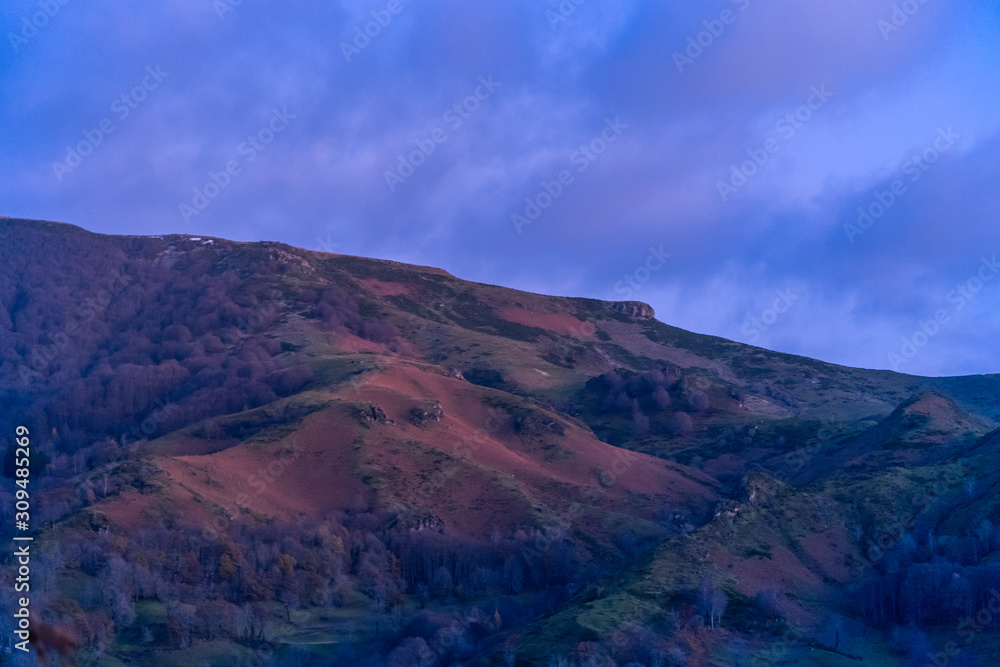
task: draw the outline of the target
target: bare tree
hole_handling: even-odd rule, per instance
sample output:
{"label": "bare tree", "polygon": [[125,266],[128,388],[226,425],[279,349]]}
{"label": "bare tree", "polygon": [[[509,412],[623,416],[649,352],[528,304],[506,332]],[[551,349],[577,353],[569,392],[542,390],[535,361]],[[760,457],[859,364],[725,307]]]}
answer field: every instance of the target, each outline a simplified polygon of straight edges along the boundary
{"label": "bare tree", "polygon": [[702,578],[699,589],[700,603],[702,610],[708,614],[710,625],[714,630],[716,623],[721,623],[721,618],[724,613],[728,603],[728,598],[722,590],[716,587],[714,583],[708,576]]}

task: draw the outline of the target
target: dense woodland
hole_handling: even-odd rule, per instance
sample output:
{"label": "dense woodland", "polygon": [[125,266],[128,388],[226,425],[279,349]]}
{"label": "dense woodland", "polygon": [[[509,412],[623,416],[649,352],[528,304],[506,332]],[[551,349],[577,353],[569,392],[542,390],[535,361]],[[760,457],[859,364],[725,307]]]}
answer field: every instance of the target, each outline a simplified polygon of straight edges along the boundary
{"label": "dense woodland", "polygon": [[[521,532],[504,538],[496,534],[489,544],[458,542],[435,532],[391,528],[397,516],[362,513],[341,515],[326,521],[233,526],[224,534],[167,522],[126,536],[112,534],[98,526],[92,536],[75,536],[50,545],[35,566],[35,577],[45,592],[36,596],[48,622],[71,629],[87,648],[98,655],[106,650],[116,633],[135,633],[146,643],[183,649],[195,643],[224,639],[258,649],[274,640],[272,614],[304,608],[332,611],[349,603],[358,591],[369,600],[369,618],[375,629],[371,648],[389,655],[397,644],[419,640],[440,645],[439,634],[456,632],[463,638],[440,652],[440,658],[469,656],[503,628],[517,627],[564,601],[576,587],[569,579],[575,574],[573,545],[567,540]],[[137,627],[135,605],[147,599],[167,605],[164,625]],[[83,576],[85,584],[75,599],[55,595],[55,576],[69,573]]]}
{"label": "dense woodland", "polygon": [[[9,433],[19,420],[32,423],[34,432],[53,435],[39,442],[44,454],[35,464],[51,466],[48,474],[65,477],[112,459],[121,447],[141,439],[150,439],[206,418],[258,407],[300,390],[313,376],[298,351],[263,333],[290,311],[320,321],[331,333],[348,332],[385,345],[398,334],[392,325],[360,314],[358,303],[339,285],[287,295],[274,288],[287,268],[274,253],[245,250],[249,257],[239,257],[241,246],[220,240],[193,253],[170,253],[158,239],[122,239],[114,246],[82,232],[76,239],[45,235],[45,243],[19,248],[4,243],[0,248],[0,260],[8,265],[0,279],[0,361],[0,428]],[[32,252],[72,256],[65,272],[50,272],[32,258]],[[107,256],[108,248],[120,247],[119,256]],[[240,269],[225,269],[228,259]],[[96,294],[85,286],[102,285]]]}

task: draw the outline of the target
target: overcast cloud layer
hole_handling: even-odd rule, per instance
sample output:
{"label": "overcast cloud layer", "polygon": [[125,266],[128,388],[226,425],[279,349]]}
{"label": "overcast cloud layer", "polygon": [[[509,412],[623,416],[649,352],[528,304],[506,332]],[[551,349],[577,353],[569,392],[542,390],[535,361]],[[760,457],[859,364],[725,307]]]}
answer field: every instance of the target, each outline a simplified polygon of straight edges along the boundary
{"label": "overcast cloud layer", "polygon": [[301,247],[439,266],[462,278],[545,293],[647,301],[668,324],[843,364],[934,376],[1000,372],[1000,186],[1000,5],[995,1],[878,0],[661,2],[577,0],[482,2],[392,0],[297,1],[217,0],[129,3],[14,0],[0,7],[4,35],[0,50],[0,215],[64,221],[103,233],[212,235],[240,240],[278,240]]}

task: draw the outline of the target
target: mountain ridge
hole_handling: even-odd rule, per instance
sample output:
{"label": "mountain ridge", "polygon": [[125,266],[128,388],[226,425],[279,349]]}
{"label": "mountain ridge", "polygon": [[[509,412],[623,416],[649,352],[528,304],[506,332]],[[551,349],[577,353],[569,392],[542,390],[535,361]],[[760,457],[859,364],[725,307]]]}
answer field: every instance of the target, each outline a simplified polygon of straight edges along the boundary
{"label": "mountain ridge", "polygon": [[[309,664],[397,664],[419,641],[453,664],[502,665],[509,647],[520,665],[546,665],[551,657],[620,652],[641,660],[706,665],[741,651],[760,657],[788,629],[801,656],[820,646],[829,666],[845,649],[823,633],[833,613],[858,633],[848,651],[894,660],[890,624],[905,625],[909,607],[891,618],[873,601],[904,584],[893,571],[923,583],[932,560],[969,583],[967,601],[976,604],[993,572],[987,558],[1000,545],[983,522],[1000,520],[1000,477],[989,464],[998,446],[1000,376],[924,378],[886,371],[855,369],[685,331],[659,321],[647,304],[542,295],[466,281],[430,267],[304,250],[273,242],[236,242],[192,235],[108,236],[57,223],[3,220],[0,232],[0,429],[29,424],[38,454],[32,473],[41,493],[41,543],[57,549],[52,572],[62,581],[46,621],[80,628],[104,613],[112,626],[104,644],[153,664],[181,664],[195,647],[214,651],[211,662],[244,656],[266,640]],[[130,598],[98,602],[73,592],[119,580],[128,572]],[[232,633],[195,620],[223,608],[243,625]],[[933,614],[921,610],[921,632],[937,632]],[[463,641],[444,642],[437,632],[457,626]],[[82,654],[93,657],[96,644],[79,629]],[[143,626],[154,638],[148,646],[137,640]],[[507,621],[488,621],[487,606]]]}

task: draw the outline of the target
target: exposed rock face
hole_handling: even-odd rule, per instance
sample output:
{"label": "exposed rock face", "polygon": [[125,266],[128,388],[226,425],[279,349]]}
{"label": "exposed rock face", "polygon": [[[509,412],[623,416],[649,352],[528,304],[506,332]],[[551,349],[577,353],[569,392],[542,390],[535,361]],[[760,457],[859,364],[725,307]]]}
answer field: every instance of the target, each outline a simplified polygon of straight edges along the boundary
{"label": "exposed rock face", "polygon": [[562,435],[565,433],[565,427],[558,421],[547,417],[543,414],[534,412],[527,414],[514,416],[513,427],[516,433],[526,436],[536,436],[551,433]]}
{"label": "exposed rock face", "polygon": [[440,533],[444,532],[445,526],[444,522],[438,517],[430,513],[411,510],[401,506],[396,508],[397,514],[389,523],[386,527],[398,530],[403,530],[411,532],[424,531],[431,531]]}
{"label": "exposed rock face", "polygon": [[634,318],[641,319],[650,319],[655,317],[655,312],[653,308],[646,303],[635,301],[625,301],[621,302],[612,302],[609,307],[615,311]]}
{"label": "exposed rock face", "polygon": [[390,419],[378,405],[370,404],[366,408],[359,410],[358,418],[361,423],[365,425],[369,425],[375,422],[387,424],[395,424],[394,420]]}
{"label": "exposed rock face", "polygon": [[443,416],[443,409],[440,402],[436,402],[430,406],[417,406],[411,409],[410,413],[412,421],[418,425],[422,425],[430,421],[439,422]]}
{"label": "exposed rock face", "polygon": [[434,532],[443,533],[444,529],[444,523],[436,516],[429,515],[421,517],[412,517],[399,527],[405,528],[412,532],[432,531]]}
{"label": "exposed rock face", "polygon": [[740,496],[745,504],[770,506],[778,494],[785,488],[784,484],[770,475],[762,472],[752,472],[745,477],[742,482]]}

